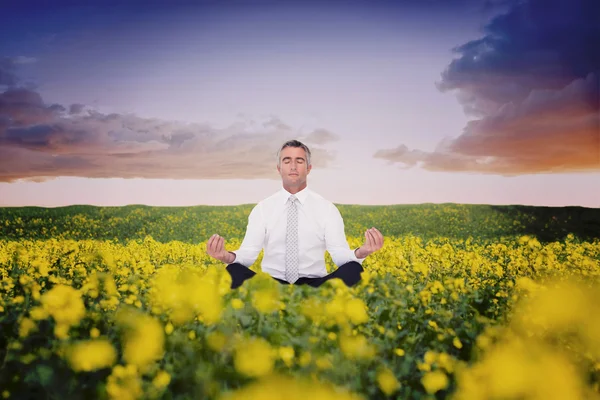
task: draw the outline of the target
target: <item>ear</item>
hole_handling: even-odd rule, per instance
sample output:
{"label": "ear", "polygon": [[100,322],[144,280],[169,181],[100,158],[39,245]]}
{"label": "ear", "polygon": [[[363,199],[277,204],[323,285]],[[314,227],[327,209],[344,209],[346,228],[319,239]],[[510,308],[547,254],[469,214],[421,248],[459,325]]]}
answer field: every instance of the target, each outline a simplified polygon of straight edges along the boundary
{"label": "ear", "polygon": [[312,164],[308,166],[307,171],[307,176],[309,174],[312,168]]}
{"label": "ear", "polygon": [[282,174],[281,173],[280,164],[279,166],[278,164],[276,165],[278,173]]}

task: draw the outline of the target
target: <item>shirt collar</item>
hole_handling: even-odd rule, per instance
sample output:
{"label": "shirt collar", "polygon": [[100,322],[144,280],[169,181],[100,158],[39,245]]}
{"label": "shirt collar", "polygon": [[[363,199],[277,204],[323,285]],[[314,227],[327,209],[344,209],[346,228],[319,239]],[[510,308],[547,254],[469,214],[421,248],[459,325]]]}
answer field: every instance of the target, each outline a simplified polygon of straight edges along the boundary
{"label": "shirt collar", "polygon": [[[295,194],[296,197],[300,203],[300,204],[304,204],[310,192],[307,186],[304,189]],[[280,192],[281,194],[281,200],[283,204],[286,204],[288,200],[291,195],[286,189],[282,188]]]}

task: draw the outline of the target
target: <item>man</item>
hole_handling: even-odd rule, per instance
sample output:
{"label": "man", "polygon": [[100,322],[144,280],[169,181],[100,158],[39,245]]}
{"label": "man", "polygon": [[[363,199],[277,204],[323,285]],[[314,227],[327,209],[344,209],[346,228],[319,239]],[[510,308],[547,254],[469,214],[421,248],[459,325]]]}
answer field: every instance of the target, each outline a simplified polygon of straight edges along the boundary
{"label": "man", "polygon": [[[226,268],[232,278],[232,288],[237,288],[246,280],[254,276],[255,272],[247,268],[254,263],[260,252],[264,248],[264,254],[261,266],[264,271],[280,282],[286,284],[307,284],[314,287],[319,286],[329,279],[340,278],[350,287],[357,283],[363,270],[362,263],[367,256],[380,249],[383,244],[383,235],[375,228],[371,228],[366,231],[364,244],[353,251],[349,247],[345,234],[343,219],[335,205],[307,188],[307,176],[312,168],[310,151],[307,146],[295,139],[283,144],[278,153],[277,169],[282,179],[283,189],[258,203],[250,213],[245,236],[239,249],[232,252],[226,251],[224,247],[224,238],[215,233],[207,242],[207,251],[210,256],[227,264]],[[333,261],[339,268],[327,276],[324,257],[325,249],[329,252]]]}

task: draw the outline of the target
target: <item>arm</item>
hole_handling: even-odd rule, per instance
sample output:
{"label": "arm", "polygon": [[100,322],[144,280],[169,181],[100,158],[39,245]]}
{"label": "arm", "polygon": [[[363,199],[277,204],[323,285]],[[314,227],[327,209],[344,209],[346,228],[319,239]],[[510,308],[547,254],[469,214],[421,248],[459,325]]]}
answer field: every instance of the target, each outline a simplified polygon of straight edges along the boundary
{"label": "arm", "polygon": [[239,249],[233,252],[229,252],[232,258],[230,263],[235,262],[239,263],[249,268],[256,260],[264,245],[264,241],[266,232],[266,228],[261,208],[257,205],[251,212],[248,218],[248,222],[245,236]]}
{"label": "arm", "polygon": [[338,267],[350,261],[355,261],[362,264],[366,256],[359,248],[353,251],[349,247],[345,234],[344,223],[341,215],[338,209],[332,204],[326,221],[325,236],[326,248],[331,256],[333,261]]}
{"label": "arm", "polygon": [[263,247],[265,234],[265,229],[261,211],[257,205],[251,212],[248,219],[248,223],[244,239],[239,249],[233,252],[224,250],[224,239],[218,235],[213,235],[207,243],[207,251],[209,255],[218,260],[227,264],[236,262],[248,267],[252,265],[255,261]]}

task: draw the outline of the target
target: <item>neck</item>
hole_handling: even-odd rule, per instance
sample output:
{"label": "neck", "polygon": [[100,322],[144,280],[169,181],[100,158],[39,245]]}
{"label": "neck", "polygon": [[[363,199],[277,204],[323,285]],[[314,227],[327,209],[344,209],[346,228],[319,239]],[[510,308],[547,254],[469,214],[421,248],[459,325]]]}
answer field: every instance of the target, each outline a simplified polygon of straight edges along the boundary
{"label": "neck", "polygon": [[296,194],[301,191],[307,187],[307,183],[305,182],[301,185],[287,186],[285,185],[283,186],[285,190],[292,194]]}

